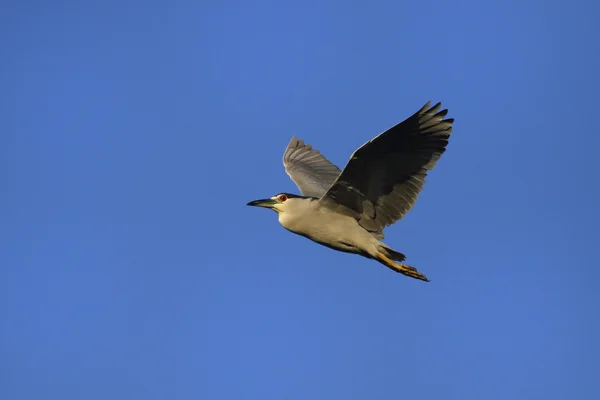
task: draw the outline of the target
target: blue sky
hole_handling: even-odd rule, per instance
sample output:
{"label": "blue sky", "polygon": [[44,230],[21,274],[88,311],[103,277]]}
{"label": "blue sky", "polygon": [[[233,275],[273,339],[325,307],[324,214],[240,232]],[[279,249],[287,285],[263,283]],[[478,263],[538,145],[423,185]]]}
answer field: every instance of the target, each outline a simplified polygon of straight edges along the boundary
{"label": "blue sky", "polygon": [[[462,399],[600,399],[600,345],[598,244],[599,204],[597,153],[600,143],[597,124],[600,59],[597,22],[600,6],[593,1],[425,2],[380,2],[350,6],[347,2],[140,2],[8,1],[0,15],[1,84],[0,108],[1,256],[0,281],[0,398],[7,399]],[[291,136],[298,135],[342,168],[353,149],[419,109],[427,100],[442,101],[456,120],[450,144],[408,217],[386,230],[386,241],[433,281],[429,284],[399,276],[373,261],[333,251],[283,230],[272,212],[244,206],[249,201],[296,189],[283,170],[280,157]]]}

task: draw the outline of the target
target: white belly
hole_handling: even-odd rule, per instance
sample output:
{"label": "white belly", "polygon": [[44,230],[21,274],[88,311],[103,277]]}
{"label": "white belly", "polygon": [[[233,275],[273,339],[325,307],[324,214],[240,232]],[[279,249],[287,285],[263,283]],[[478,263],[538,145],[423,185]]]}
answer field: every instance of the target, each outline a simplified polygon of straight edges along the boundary
{"label": "white belly", "polygon": [[284,212],[279,214],[279,221],[284,227],[292,232],[306,237],[320,244],[342,251],[354,253],[360,253],[361,251],[367,251],[377,240],[368,232],[362,228],[354,218],[332,212],[326,209],[313,209],[309,211],[310,216],[299,214],[296,215]]}

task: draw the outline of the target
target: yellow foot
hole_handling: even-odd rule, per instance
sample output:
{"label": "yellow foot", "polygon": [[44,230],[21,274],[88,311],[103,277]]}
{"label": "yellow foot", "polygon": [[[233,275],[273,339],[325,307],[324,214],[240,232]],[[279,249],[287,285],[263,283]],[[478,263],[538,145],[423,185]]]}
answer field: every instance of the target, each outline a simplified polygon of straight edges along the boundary
{"label": "yellow foot", "polygon": [[377,260],[391,269],[404,275],[417,279],[429,282],[428,278],[424,275],[418,272],[416,268],[400,263],[396,263],[381,253],[378,253]]}

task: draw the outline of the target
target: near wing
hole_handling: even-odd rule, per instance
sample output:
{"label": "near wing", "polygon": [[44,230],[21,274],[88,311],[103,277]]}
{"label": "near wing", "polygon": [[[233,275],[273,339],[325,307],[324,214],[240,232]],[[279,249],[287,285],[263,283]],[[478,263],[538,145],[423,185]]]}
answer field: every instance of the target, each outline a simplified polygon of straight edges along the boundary
{"label": "near wing", "polygon": [[318,150],[298,139],[294,135],[284,153],[283,162],[286,172],[297,186],[303,196],[307,196],[320,198],[329,189],[341,172],[339,168],[327,160]]}
{"label": "near wing", "polygon": [[336,203],[343,206],[355,216],[360,224],[379,238],[383,238],[383,229],[403,217],[413,206],[424,184],[427,171],[432,169],[446,148],[454,119],[442,119],[447,115],[447,110],[440,111],[441,102],[430,108],[430,101],[411,117],[384,132],[355,151],[341,174],[320,201],[330,207],[336,207]]}

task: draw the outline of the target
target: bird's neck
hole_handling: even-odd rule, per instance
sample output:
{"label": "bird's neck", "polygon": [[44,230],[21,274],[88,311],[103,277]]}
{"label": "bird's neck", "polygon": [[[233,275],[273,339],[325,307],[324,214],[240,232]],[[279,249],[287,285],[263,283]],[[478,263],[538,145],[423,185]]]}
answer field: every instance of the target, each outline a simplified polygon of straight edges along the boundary
{"label": "bird's neck", "polygon": [[296,232],[302,231],[304,225],[309,224],[309,222],[305,215],[315,215],[316,208],[318,207],[318,199],[298,198],[299,199],[292,198],[287,200],[290,203],[288,208],[284,211],[279,213],[279,221],[282,226],[289,230]]}

